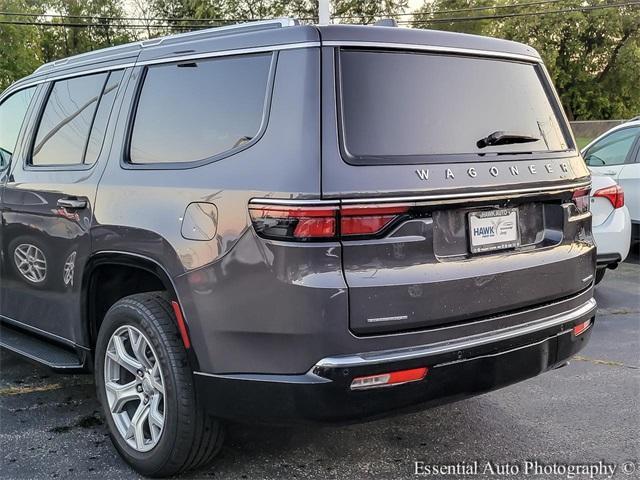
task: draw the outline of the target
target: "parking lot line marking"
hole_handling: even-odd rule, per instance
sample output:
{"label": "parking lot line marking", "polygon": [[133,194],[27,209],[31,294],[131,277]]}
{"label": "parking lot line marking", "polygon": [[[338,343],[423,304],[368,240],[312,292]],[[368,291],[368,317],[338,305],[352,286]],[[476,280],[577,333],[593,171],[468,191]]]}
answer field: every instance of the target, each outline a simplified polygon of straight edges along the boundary
{"label": "parking lot line marking", "polygon": [[12,396],[33,393],[55,390],[63,388],[62,384],[58,383],[51,384],[43,385],[38,385],[9,387],[0,389],[0,396]]}
{"label": "parking lot line marking", "polygon": [[638,366],[627,365],[621,362],[608,360],[596,359],[579,355],[573,356],[573,360],[590,362],[591,363],[599,365],[614,366],[632,369],[640,369],[640,367]]}

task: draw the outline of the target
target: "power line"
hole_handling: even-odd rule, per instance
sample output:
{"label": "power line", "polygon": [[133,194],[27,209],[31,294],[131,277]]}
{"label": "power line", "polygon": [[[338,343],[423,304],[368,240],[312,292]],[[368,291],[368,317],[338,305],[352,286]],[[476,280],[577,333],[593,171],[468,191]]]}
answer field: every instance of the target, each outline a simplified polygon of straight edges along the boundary
{"label": "power line", "polygon": [[[630,2],[613,4],[606,4],[531,12],[515,12],[502,14],[480,15],[465,17],[434,18],[430,19],[399,20],[400,24],[426,23],[430,24],[464,22],[483,20],[493,20],[518,17],[537,16],[541,15],[589,11],[630,6],[640,5],[640,0],[635,0]],[[19,21],[9,20],[0,20],[0,24],[32,26],[81,28],[103,28],[107,27],[114,28],[147,29],[189,29],[208,28],[214,26],[208,23],[181,25],[177,24],[155,25],[151,24],[113,23],[87,23],[53,22]],[[221,19],[215,23],[229,23],[237,20],[244,21],[251,21],[247,19]],[[111,20],[118,17],[91,17],[95,18],[102,18]],[[199,20],[206,21],[206,19]]]}
{"label": "power line", "polygon": [[171,28],[175,29],[200,28],[211,27],[211,24],[203,25],[144,25],[138,24],[134,25],[128,24],[100,23],[90,23],[44,22],[11,21],[0,20],[0,24],[9,25],[55,27],[78,28],[92,28],[90,27],[103,28],[107,27],[110,28],[141,29],[152,29]]}
{"label": "power line", "polygon": [[[138,17],[113,16],[91,15],[73,15],[57,14],[35,13],[9,12],[0,11],[0,16],[41,17],[82,20],[82,19],[93,20],[101,20],[103,19],[125,21],[138,21],[153,22],[153,21],[168,22],[247,22],[251,21],[264,20],[263,18],[229,18],[215,17],[205,18],[183,17],[157,17],[152,18]],[[317,17],[296,17],[300,20],[313,20]]]}
{"label": "power line", "polygon": [[[447,10],[441,10],[430,12],[422,12],[418,11],[406,13],[400,13],[392,15],[393,17],[410,16],[417,16],[434,15],[472,11],[495,10],[517,8],[531,6],[550,4],[562,2],[567,2],[572,0],[541,0],[532,2],[512,4],[503,5],[481,6]],[[344,19],[354,19],[363,17],[361,16],[356,16],[353,15],[349,16],[335,16],[331,18]]]}
{"label": "power line", "polygon": [[[76,15],[54,14],[23,12],[14,12],[0,11],[0,16],[44,17],[50,18],[99,20],[106,19],[111,20],[157,22],[217,22],[221,21],[228,22],[239,22],[261,20],[261,18],[233,18],[211,17],[206,18],[184,17],[159,17],[155,18],[116,16],[86,15]],[[506,9],[548,4],[571,1],[572,0],[540,0],[532,2],[511,4],[505,5],[480,6],[431,12],[416,12],[395,14],[394,16],[418,16],[435,15],[473,11],[477,11]],[[364,17],[356,15],[340,15],[331,17],[337,19],[358,19]],[[300,20],[307,21],[316,19],[316,17],[296,17]]]}
{"label": "power line", "polygon": [[633,1],[631,2],[579,7],[551,10],[532,12],[522,12],[501,14],[477,16],[441,18],[414,20],[403,20],[397,23],[406,24],[412,24],[416,22],[421,23],[450,23],[483,20],[503,19],[508,18],[545,15],[549,14],[553,14],[577,12],[583,12],[595,10],[626,7],[627,6],[640,5],[640,1]]}

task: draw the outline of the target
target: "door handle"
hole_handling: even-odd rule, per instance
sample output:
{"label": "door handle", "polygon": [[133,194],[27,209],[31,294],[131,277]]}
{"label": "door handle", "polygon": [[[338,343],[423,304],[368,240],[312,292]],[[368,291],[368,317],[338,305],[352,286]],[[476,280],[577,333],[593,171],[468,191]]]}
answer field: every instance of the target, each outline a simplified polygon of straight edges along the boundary
{"label": "door handle", "polygon": [[57,206],[63,208],[76,210],[77,209],[82,209],[86,208],[87,204],[86,200],[77,199],[73,198],[62,198],[57,201]]}
{"label": "door handle", "polygon": [[618,173],[617,172],[612,170],[607,170],[609,171],[605,171],[601,172],[605,175],[610,176],[614,176]]}

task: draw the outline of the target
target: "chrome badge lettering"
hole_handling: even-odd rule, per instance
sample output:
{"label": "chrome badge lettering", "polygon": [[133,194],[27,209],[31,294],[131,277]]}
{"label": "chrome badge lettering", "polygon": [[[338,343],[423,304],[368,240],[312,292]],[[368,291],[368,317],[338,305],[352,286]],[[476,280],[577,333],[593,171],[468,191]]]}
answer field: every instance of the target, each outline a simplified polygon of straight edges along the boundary
{"label": "chrome badge lettering", "polygon": [[[561,173],[569,173],[569,164],[566,162],[558,162],[560,163],[530,164],[522,167],[532,175],[538,175],[539,173],[558,174],[559,178],[562,178]],[[487,174],[495,178],[506,175],[498,166],[494,165],[480,168],[479,166],[469,167],[465,170],[467,176],[474,179]],[[417,175],[420,180],[425,181],[430,180],[430,169],[426,168],[415,169]],[[455,179],[455,174],[451,168],[444,168],[436,172],[438,176],[444,173],[445,180]],[[520,176],[520,172],[519,165],[508,165],[504,167],[512,177]]]}
{"label": "chrome badge lettering", "polygon": [[418,169],[417,168],[416,173],[421,180],[425,181],[429,179],[429,170],[427,169]]}

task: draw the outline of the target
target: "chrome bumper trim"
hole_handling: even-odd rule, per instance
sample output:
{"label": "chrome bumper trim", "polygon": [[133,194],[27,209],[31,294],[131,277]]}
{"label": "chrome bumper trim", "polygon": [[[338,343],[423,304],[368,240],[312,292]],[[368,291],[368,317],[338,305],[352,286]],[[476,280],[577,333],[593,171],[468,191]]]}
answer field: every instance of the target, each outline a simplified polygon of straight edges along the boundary
{"label": "chrome bumper trim", "polygon": [[327,357],[319,361],[310,371],[319,368],[343,368],[358,367],[412,359],[439,354],[443,354],[476,347],[525,335],[573,321],[595,312],[597,305],[595,299],[590,298],[587,302],[569,311],[515,326],[503,329],[443,342],[407,348],[332,357]]}

